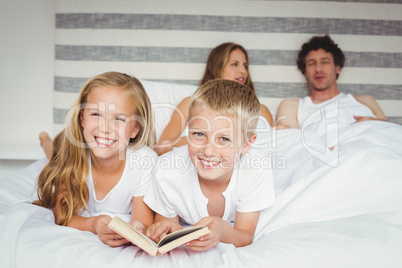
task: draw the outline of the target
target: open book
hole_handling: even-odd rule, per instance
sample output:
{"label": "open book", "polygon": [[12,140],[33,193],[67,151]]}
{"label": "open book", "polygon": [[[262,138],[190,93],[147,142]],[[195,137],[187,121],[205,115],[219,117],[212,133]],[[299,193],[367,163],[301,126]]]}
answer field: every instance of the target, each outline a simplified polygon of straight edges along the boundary
{"label": "open book", "polygon": [[159,241],[157,244],[148,237],[136,229],[128,223],[119,218],[120,217],[115,216],[109,224],[108,226],[113,230],[133,243],[151,255],[162,254],[190,241],[198,238],[209,233],[211,231],[207,227],[199,226],[195,226],[187,228],[182,229],[171,233]]}

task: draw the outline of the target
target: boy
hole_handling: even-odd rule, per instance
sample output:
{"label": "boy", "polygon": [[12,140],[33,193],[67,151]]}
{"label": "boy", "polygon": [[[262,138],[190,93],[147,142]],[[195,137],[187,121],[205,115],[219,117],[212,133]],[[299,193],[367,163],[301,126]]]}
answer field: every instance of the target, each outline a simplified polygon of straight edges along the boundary
{"label": "boy", "polygon": [[[272,205],[275,198],[271,169],[261,167],[261,161],[265,157],[255,150],[247,157],[239,157],[249,151],[256,138],[254,132],[260,111],[260,104],[255,94],[246,86],[234,81],[219,79],[210,81],[201,86],[192,96],[189,107],[189,139],[188,144],[160,157],[155,179],[144,198],[145,203],[156,212],[155,223],[145,232],[148,236],[157,241],[169,233],[182,228],[180,224],[209,226],[210,233],[197,240],[190,241],[186,246],[196,251],[205,251],[215,246],[218,242],[229,243],[237,247],[245,246],[251,244],[259,217],[260,211]],[[169,169],[162,167],[166,164],[170,165]]]}

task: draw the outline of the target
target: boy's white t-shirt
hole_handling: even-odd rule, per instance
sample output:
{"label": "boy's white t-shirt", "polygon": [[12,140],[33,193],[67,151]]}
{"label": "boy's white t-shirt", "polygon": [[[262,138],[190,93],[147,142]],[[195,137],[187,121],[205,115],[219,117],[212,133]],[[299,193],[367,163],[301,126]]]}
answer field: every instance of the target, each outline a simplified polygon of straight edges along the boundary
{"label": "boy's white t-shirt", "polygon": [[[158,168],[154,178],[144,198],[144,202],[153,210],[157,213],[165,217],[171,218],[178,215],[182,224],[193,225],[203,218],[209,216],[207,209],[208,200],[203,194],[199,184],[197,172],[188,154],[188,145],[177,148],[170,152],[159,157]],[[222,219],[232,224],[234,223],[236,212],[250,212],[259,211],[268,207],[274,203],[275,199],[272,174],[269,164],[268,157],[255,150],[251,155],[244,154],[238,164],[234,169],[232,177],[227,188],[223,194],[225,198],[225,207]]]}
{"label": "boy's white t-shirt", "polygon": [[[146,192],[153,178],[157,161],[157,155],[152,149],[147,146],[143,146],[137,149],[126,148],[126,161],[124,170],[121,178],[114,188],[108,193],[106,197],[101,200],[97,200],[91,170],[91,159],[89,156],[89,165],[90,169],[87,183],[89,194],[88,208],[92,216],[101,214],[114,215],[122,215],[131,213],[133,197],[143,196]],[[86,211],[83,216],[89,216]]]}

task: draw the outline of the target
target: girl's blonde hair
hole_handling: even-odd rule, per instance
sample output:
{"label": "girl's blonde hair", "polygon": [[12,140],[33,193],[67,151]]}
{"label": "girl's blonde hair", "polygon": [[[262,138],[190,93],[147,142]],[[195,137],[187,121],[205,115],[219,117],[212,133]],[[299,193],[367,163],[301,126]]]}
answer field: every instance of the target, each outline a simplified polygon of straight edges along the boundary
{"label": "girl's blonde hair", "polygon": [[206,66],[205,71],[203,77],[200,82],[200,86],[210,80],[216,79],[223,78],[223,72],[224,68],[228,62],[231,52],[239,48],[245,55],[247,62],[247,70],[248,74],[245,83],[252,91],[255,91],[254,87],[249,70],[249,60],[247,51],[241,45],[229,42],[226,42],[214,48],[210,53],[208,57]]}
{"label": "girl's blonde hair", "polygon": [[[114,87],[118,90],[124,89],[135,107],[136,123],[141,126],[140,130],[136,137],[130,140],[129,147],[138,148],[144,145],[153,146],[155,141],[155,135],[153,129],[153,119],[151,103],[147,94],[143,86],[139,80],[126,74],[115,72],[107,72],[94,77],[85,84],[74,107],[70,111],[66,119],[67,125],[55,138],[53,142],[54,151],[51,158],[40,174],[38,179],[37,186],[38,200],[33,203],[48,208],[54,208],[58,206],[59,212],[55,222],[60,225],[67,225],[70,221],[73,215],[88,209],[87,205],[89,196],[87,184],[86,183],[89,172],[88,156],[80,118],[82,110],[85,106],[89,95],[95,87]],[[61,197],[60,201],[57,197]]]}

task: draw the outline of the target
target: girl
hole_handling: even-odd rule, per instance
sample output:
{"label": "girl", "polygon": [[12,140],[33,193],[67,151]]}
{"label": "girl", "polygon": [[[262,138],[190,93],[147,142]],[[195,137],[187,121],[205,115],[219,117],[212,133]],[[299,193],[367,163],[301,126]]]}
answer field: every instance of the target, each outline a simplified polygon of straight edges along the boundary
{"label": "girl", "polygon": [[131,224],[140,230],[144,231],[146,227],[152,224],[154,214],[143,202],[143,197],[153,175],[151,167],[147,161],[147,168],[141,167],[138,160],[148,159],[152,163],[156,163],[156,154],[147,146],[152,146],[154,142],[153,119],[150,101],[141,83],[135,78],[125,74],[114,72],[107,72],[99,75],[89,80],[84,86],[74,108],[70,110],[66,127],[55,139],[53,144],[54,150],[50,160],[39,175],[37,186],[38,200],[33,203],[44,207],[53,209],[56,223],[86,231],[90,231],[98,235],[102,242],[111,246],[120,246],[129,242],[107,227],[111,219],[107,214],[131,214]]}
{"label": "girl", "polygon": [[[203,77],[200,82],[201,85],[210,80],[220,78],[237,81],[238,82],[246,85],[255,92],[254,86],[249,73],[249,63],[247,51],[242,46],[238,44],[227,42],[216,47],[210,52]],[[183,132],[185,129],[188,118],[188,111],[190,96],[181,101],[173,113],[172,117],[162,134],[154,149],[159,155],[163,154],[173,149],[173,147],[179,147],[187,144],[187,137],[181,137]],[[264,117],[272,128],[274,125],[274,120],[269,110],[265,105],[261,105],[261,116]],[[187,136],[185,132],[183,136]]]}

